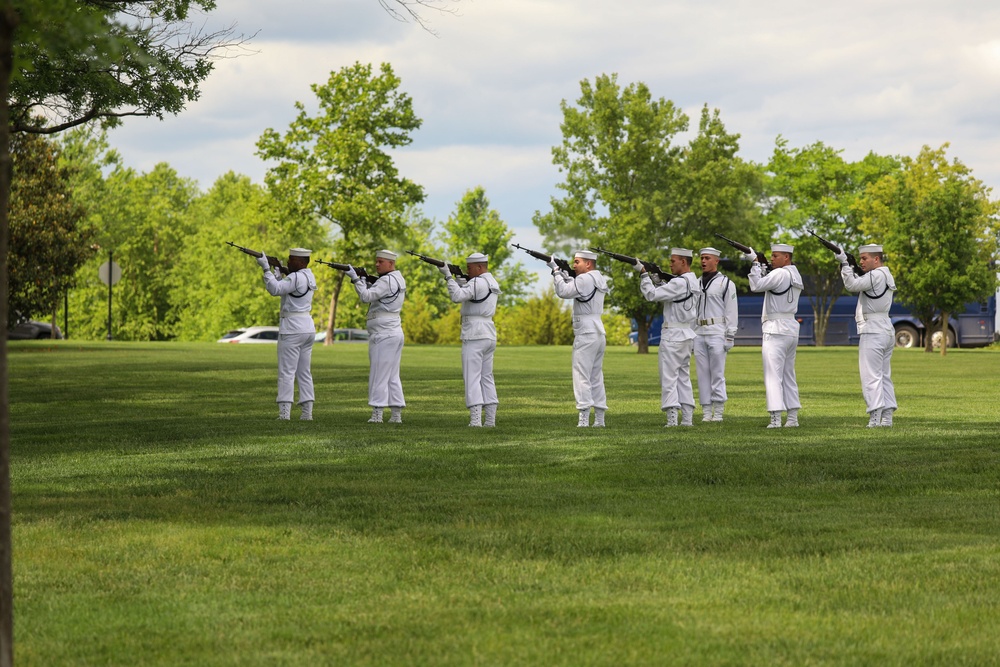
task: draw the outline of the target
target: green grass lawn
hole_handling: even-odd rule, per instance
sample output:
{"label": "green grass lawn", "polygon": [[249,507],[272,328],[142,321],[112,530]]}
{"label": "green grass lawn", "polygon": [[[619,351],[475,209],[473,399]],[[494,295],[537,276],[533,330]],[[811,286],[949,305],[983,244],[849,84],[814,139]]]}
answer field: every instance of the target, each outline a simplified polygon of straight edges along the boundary
{"label": "green grass lawn", "polygon": [[726,421],[664,430],[655,357],[610,347],[604,364],[610,405],[607,429],[576,429],[568,348],[499,348],[495,363],[501,403],[497,429],[468,429],[457,347],[405,347],[402,374],[408,404],[402,425],[367,425],[367,347],[342,345],[314,350],[315,422],[276,421],[274,347],[201,344],[13,343],[10,356],[16,648],[17,665],[931,665],[1000,665],[1000,353],[956,350],[944,358],[909,349],[895,353],[893,366],[900,406],[893,429],[867,429],[854,348],[799,349],[800,429],[767,430],[759,348],[737,348],[730,354]]}

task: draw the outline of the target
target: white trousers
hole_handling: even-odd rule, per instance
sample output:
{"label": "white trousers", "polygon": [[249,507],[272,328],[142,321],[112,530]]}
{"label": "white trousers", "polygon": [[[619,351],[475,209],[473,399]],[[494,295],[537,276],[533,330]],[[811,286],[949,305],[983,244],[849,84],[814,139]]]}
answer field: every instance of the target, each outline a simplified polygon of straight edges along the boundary
{"label": "white trousers", "polygon": [[406,407],[399,375],[401,355],[404,342],[403,332],[399,330],[374,334],[370,336],[368,345],[370,365],[368,406],[375,407]]}
{"label": "white trousers", "polygon": [[767,412],[784,411],[801,408],[795,372],[795,361],[798,336],[769,334],[765,332],[762,343],[762,353]]}
{"label": "white trousers", "polygon": [[291,403],[294,398],[294,384],[297,379],[299,392],[299,403],[314,401],[314,390],[311,372],[311,357],[315,335],[311,333],[299,333],[297,334],[280,334],[277,346],[278,363],[277,398],[278,403],[286,402]]}
{"label": "white trousers", "polygon": [[713,403],[723,403],[727,401],[727,395],[725,375],[725,368],[727,353],[724,346],[725,340],[724,335],[697,335],[694,340],[694,354],[699,394],[699,404],[704,405],[709,405]]}
{"label": "white trousers", "polygon": [[497,404],[498,400],[493,375],[493,365],[496,341],[488,339],[467,340],[462,342],[462,362],[466,407],[478,405]]}
{"label": "white trousers", "polygon": [[694,406],[693,391],[690,376],[690,368],[693,345],[693,339],[678,341],[666,341],[661,338],[658,354],[659,367],[661,383],[661,409],[676,408],[682,405]]}
{"label": "white trousers", "polygon": [[572,363],[574,394],[577,410],[587,410],[592,407],[605,410],[607,406],[602,367],[606,344],[606,337],[601,334],[583,334],[575,337],[573,346]]}
{"label": "white trousers", "polygon": [[888,408],[895,409],[897,406],[891,374],[890,364],[895,342],[893,334],[885,333],[868,333],[860,335],[859,348],[859,367],[863,396],[869,413],[873,411]]}

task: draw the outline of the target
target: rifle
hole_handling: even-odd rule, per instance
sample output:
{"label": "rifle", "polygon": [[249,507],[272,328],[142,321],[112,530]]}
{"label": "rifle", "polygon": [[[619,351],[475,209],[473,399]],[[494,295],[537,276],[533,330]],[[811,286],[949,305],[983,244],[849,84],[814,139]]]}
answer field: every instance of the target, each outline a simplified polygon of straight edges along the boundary
{"label": "rifle", "polygon": [[[378,277],[369,275],[363,267],[354,267],[358,277],[365,279],[369,287],[377,281]],[[316,262],[320,264],[325,265],[337,270],[347,272],[353,265],[322,261],[317,259]]]}
{"label": "rifle", "polygon": [[[447,263],[442,260],[435,259],[425,255],[423,255],[411,250],[406,250],[407,253],[420,259],[430,264],[439,268],[443,267]],[[448,266],[451,274],[457,278],[460,278],[468,280],[468,276],[462,272],[458,266],[448,263]]]}
{"label": "rifle", "polygon": [[[523,247],[517,244],[512,244],[513,247],[524,251],[533,257],[547,263],[553,260],[552,255],[549,255]],[[567,260],[556,258],[555,261],[559,270],[565,271],[572,275],[576,273]]]}
{"label": "rifle", "polygon": [[612,252],[595,246],[591,250],[605,255],[617,260],[628,264],[634,267],[638,261],[649,274],[656,274],[663,282],[668,282],[672,279],[678,277],[670,273],[663,271],[656,263]]}
{"label": "rifle", "polygon": [[[715,236],[724,240],[735,249],[739,250],[745,254],[750,252],[751,248],[743,244],[739,243],[720,234],[716,233]],[[757,261],[765,266],[767,270],[771,270],[771,266],[764,254],[759,251],[755,251]]]}
{"label": "rifle", "polygon": [[[838,246],[832,242],[820,236],[811,230],[806,230],[815,237],[828,249],[836,254],[840,254],[843,252],[841,247]],[[845,253],[847,257],[847,261],[856,276],[862,276],[865,272],[859,265],[855,257],[849,253]]]}
{"label": "rifle", "polygon": [[[278,268],[281,273],[285,275],[289,274],[290,272],[286,267],[282,265],[280,260],[271,256],[267,256],[268,264],[272,267]],[[249,255],[259,259],[264,253],[256,251],[237,245],[230,241],[225,243]]]}

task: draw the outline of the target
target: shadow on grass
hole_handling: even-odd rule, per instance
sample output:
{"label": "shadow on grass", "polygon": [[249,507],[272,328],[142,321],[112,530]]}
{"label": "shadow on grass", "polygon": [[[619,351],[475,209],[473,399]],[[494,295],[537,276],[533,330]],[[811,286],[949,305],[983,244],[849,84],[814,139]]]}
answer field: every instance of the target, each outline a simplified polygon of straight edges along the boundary
{"label": "shadow on grass", "polygon": [[[44,466],[32,478],[15,480],[15,508],[18,522],[53,520],[75,528],[103,522],[147,521],[199,525],[291,526],[335,535],[343,531],[380,539],[398,539],[522,558],[588,559],[679,550],[724,553],[745,557],[824,554],[861,549],[906,550],[949,533],[956,540],[999,535],[997,516],[982,513],[984,499],[995,498],[1000,447],[981,445],[992,425],[983,424],[930,446],[906,441],[907,426],[877,436],[861,429],[839,444],[828,437],[809,440],[809,429],[768,434],[754,423],[752,436],[739,417],[725,423],[668,434],[654,421],[651,433],[579,430],[568,426],[539,433],[530,427],[514,425],[493,431],[465,429],[457,442],[449,438],[447,427],[372,425],[342,426],[335,435],[316,422],[275,425],[271,420],[247,420],[242,433],[224,438],[204,432],[191,443],[168,445],[163,428],[158,429],[159,446],[130,448],[127,442],[49,477]],[[637,424],[650,421],[647,415],[625,415]],[[693,436],[717,435],[708,443]]]}

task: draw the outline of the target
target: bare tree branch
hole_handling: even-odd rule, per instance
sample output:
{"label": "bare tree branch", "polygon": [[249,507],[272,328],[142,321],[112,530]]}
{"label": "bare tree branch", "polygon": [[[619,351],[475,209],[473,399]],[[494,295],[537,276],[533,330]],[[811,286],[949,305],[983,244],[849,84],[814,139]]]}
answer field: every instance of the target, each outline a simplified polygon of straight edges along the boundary
{"label": "bare tree branch", "polygon": [[429,22],[420,13],[421,8],[445,13],[458,14],[457,7],[452,7],[462,0],[379,0],[379,4],[390,16],[396,20],[404,22],[411,20],[415,22],[425,30],[433,35],[437,36],[437,32],[430,28]]}

